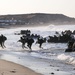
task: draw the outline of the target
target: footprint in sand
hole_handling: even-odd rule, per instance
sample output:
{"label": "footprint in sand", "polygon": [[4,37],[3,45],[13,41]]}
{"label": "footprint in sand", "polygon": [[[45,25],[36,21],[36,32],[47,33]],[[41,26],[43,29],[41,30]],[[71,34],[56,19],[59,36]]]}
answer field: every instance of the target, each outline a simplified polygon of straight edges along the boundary
{"label": "footprint in sand", "polygon": [[16,73],[16,71],[9,71],[12,73]]}

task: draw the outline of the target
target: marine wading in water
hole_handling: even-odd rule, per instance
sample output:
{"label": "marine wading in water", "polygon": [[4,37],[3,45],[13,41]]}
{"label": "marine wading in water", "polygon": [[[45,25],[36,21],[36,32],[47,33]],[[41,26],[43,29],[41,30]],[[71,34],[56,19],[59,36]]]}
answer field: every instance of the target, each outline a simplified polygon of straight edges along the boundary
{"label": "marine wading in water", "polygon": [[6,46],[4,44],[7,39],[7,37],[5,37],[2,33],[0,36],[0,44],[2,48],[5,48]]}

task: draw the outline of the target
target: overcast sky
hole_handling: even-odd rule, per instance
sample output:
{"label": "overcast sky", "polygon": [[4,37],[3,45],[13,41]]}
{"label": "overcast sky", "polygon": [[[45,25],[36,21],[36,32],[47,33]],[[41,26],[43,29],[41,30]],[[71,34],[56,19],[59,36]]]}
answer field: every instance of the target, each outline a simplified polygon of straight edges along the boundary
{"label": "overcast sky", "polygon": [[0,15],[4,15],[5,13],[5,15],[10,14],[18,14],[33,13],[52,13],[57,14],[55,13],[62,14],[72,17],[75,17],[75,0],[0,0]]}

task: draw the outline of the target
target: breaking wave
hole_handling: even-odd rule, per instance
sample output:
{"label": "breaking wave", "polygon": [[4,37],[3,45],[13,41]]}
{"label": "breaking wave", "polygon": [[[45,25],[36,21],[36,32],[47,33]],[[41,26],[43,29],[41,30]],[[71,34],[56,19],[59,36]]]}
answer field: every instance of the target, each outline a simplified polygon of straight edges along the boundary
{"label": "breaking wave", "polygon": [[65,54],[61,54],[56,57],[60,60],[61,60],[66,63],[70,64],[75,65],[75,55],[74,57],[75,53],[73,53],[69,55]]}

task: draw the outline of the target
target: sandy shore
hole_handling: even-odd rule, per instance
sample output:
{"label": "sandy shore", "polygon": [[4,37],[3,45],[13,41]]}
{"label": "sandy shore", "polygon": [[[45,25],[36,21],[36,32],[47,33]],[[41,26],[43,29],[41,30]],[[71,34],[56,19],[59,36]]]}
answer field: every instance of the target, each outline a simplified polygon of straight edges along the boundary
{"label": "sandy shore", "polygon": [[43,75],[38,73],[37,73],[30,69],[26,67],[13,63],[8,61],[2,60],[0,58],[0,75]]}

